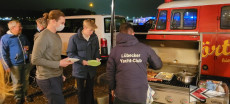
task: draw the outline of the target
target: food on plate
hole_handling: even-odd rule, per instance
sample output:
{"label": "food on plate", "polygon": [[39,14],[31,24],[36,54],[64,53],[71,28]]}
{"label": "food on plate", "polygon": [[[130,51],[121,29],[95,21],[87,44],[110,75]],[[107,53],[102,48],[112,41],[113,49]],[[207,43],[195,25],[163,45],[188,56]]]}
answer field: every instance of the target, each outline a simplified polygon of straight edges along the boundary
{"label": "food on plate", "polygon": [[173,73],[165,72],[161,72],[157,74],[155,78],[161,79],[164,80],[169,80],[167,81],[171,80],[174,74]]}
{"label": "food on plate", "polygon": [[160,79],[155,78],[155,77],[158,73],[151,71],[147,71],[147,80],[150,81],[163,81]]}
{"label": "food on plate", "polygon": [[148,81],[162,81],[162,79],[152,78],[147,78]]}
{"label": "food on plate", "polygon": [[155,78],[155,74],[156,75],[158,74],[152,71],[147,71],[147,78]]}

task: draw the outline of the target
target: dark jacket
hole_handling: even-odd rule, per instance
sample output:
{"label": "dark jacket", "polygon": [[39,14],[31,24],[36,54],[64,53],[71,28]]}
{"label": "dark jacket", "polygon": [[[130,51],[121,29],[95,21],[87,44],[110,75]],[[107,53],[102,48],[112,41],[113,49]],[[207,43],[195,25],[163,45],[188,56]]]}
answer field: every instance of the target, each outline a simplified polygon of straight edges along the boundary
{"label": "dark jacket", "polygon": [[78,30],[78,33],[70,37],[67,52],[67,54],[69,58],[77,58],[81,60],[79,61],[74,63],[73,66],[73,70],[72,75],[77,78],[87,78],[87,74],[88,72],[91,78],[95,76],[96,74],[96,67],[88,66],[84,66],[82,63],[83,60],[96,60],[96,58],[100,58],[99,49],[99,44],[97,35],[94,33],[91,35],[88,41],[85,39],[84,38],[82,32],[81,34],[82,28]]}
{"label": "dark jacket", "polygon": [[24,50],[24,46],[29,46],[29,43],[26,37],[23,35],[16,36],[12,34],[12,33],[8,31],[7,34],[3,35],[1,40],[2,44],[2,52],[3,58],[9,67],[14,66],[25,64],[26,64],[27,58],[28,60],[28,55]]}
{"label": "dark jacket", "polygon": [[107,62],[107,66],[106,71],[109,83],[109,85],[110,89],[115,90],[115,94],[118,99],[128,102],[137,103],[144,103],[146,100],[148,83],[147,78],[147,62],[154,69],[160,69],[162,66],[162,61],[150,47],[143,44],[138,41],[133,35],[123,34],[118,34],[116,39],[117,39],[116,43],[117,43],[116,47],[113,48],[110,54],[109,58]]}

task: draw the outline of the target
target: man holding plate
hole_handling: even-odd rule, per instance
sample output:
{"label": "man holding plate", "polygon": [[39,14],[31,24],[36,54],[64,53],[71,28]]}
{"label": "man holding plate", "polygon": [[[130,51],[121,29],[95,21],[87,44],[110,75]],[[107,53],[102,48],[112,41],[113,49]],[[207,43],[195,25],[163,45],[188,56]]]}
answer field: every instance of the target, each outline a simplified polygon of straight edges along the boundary
{"label": "man holding plate", "polygon": [[76,78],[77,82],[78,96],[78,104],[94,104],[93,88],[94,84],[94,78],[96,74],[96,66],[100,65],[100,59],[99,61],[100,56],[99,51],[99,44],[97,35],[94,32],[97,27],[94,21],[89,19],[83,21],[83,28],[80,28],[77,33],[70,38],[68,46],[67,53],[68,57],[71,58],[79,59],[79,61],[76,61],[73,65],[73,69],[72,76]]}

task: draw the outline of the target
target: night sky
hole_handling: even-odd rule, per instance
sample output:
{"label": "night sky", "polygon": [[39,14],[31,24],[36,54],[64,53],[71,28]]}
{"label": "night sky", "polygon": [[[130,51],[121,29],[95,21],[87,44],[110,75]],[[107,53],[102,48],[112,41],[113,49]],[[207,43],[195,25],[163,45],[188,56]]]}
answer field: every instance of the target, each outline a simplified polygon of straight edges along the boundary
{"label": "night sky", "polygon": [[[47,9],[53,9],[53,8],[57,9],[70,8],[74,8],[78,9],[80,8],[95,11],[97,15],[98,14],[111,14],[111,1],[113,0],[1,0],[0,3],[0,10],[16,10],[14,9],[21,10],[37,10],[39,11]],[[144,16],[142,17],[148,16],[152,16],[156,14],[156,10],[157,6],[158,6],[164,2],[164,0],[115,0],[115,11],[116,15],[120,15],[132,17],[134,16],[137,17]],[[92,2],[94,5],[93,9],[89,7],[89,3]]]}

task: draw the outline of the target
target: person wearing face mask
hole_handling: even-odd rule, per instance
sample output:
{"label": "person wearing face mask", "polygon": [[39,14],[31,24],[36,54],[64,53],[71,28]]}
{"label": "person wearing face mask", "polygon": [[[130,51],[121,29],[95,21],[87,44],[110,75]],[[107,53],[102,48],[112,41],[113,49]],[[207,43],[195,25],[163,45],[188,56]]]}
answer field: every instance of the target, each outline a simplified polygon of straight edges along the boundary
{"label": "person wearing face mask", "polygon": [[14,97],[16,101],[17,104],[23,104],[27,95],[27,91],[29,84],[29,75],[30,71],[28,61],[28,56],[25,52],[29,50],[29,43],[27,39],[24,35],[21,34],[22,30],[22,27],[20,22],[16,20],[13,20],[8,23],[9,32],[8,30],[7,33],[8,34],[3,35],[1,40],[2,44],[2,48],[1,53],[2,51],[2,56],[4,60],[10,68],[6,71],[11,72],[11,78],[13,83],[14,91],[15,96]]}
{"label": "person wearing face mask", "polygon": [[34,41],[35,41],[41,31],[42,31],[47,27],[47,23],[48,13],[44,13],[43,16],[44,17],[38,18],[36,21],[38,34],[37,32],[34,36]]}
{"label": "person wearing face mask", "polygon": [[36,80],[38,85],[48,100],[48,104],[65,104],[64,96],[63,95],[62,91],[63,81],[62,76],[63,72],[63,68],[61,67],[65,67],[73,63],[67,59],[69,58],[61,59],[61,55],[62,43],[60,36],[55,32],[60,31],[64,29],[65,20],[64,13],[59,10],[52,10],[49,12],[48,19],[48,23],[47,28],[40,32],[38,37],[35,42],[34,45],[32,53],[32,58],[31,60],[32,64],[36,65],[37,70],[36,71]]}
{"label": "person wearing face mask", "polygon": [[77,34],[73,35],[69,40],[68,48],[67,49],[67,53],[68,57],[72,58],[76,58],[81,59],[73,64],[73,69],[72,76],[76,78],[77,82],[78,96],[78,104],[94,104],[93,88],[94,84],[94,78],[96,74],[96,67],[90,66],[88,66],[88,60],[95,60],[100,61],[99,58],[100,58],[99,49],[99,44],[97,35],[94,32],[97,27],[94,21],[92,20],[84,20],[83,23],[83,28],[81,28],[79,29]]}
{"label": "person wearing face mask", "polygon": [[[37,27],[37,31],[39,31],[35,33],[34,36],[34,41],[33,42],[36,40],[39,35],[39,33],[43,31],[47,26],[47,23],[48,13],[44,13],[43,16],[43,17],[38,18],[36,21]],[[33,77],[34,77],[36,72],[36,66],[31,64],[31,63],[30,64],[30,69],[32,74],[29,75]],[[27,96],[27,100],[28,102],[32,102],[33,101],[32,96],[28,95],[30,96]],[[32,52],[32,49],[28,51],[29,57],[30,62],[31,62]]]}

